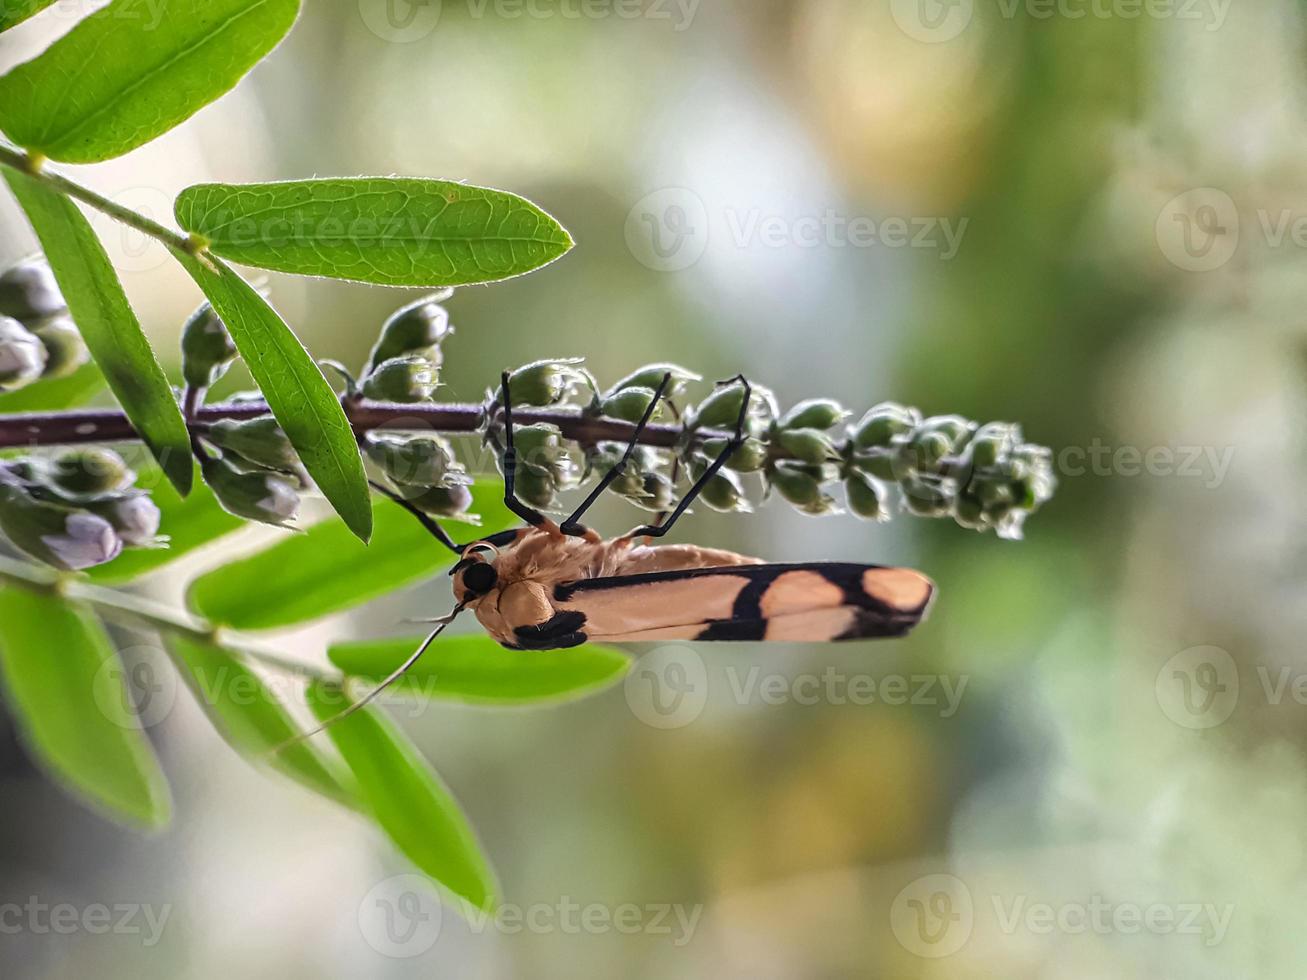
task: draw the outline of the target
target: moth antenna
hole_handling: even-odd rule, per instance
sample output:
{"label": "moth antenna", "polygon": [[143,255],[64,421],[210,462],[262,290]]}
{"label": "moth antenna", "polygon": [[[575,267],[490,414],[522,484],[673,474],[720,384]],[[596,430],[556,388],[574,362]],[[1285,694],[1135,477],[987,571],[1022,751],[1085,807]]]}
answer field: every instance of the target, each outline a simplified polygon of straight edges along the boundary
{"label": "moth antenna", "polygon": [[418,520],[421,525],[439,542],[457,555],[462,555],[462,548],[454,542],[434,518],[422,511],[404,497],[377,481],[369,480],[369,484],[373,490],[381,494],[407,511]]}
{"label": "moth antenna", "polygon": [[333,724],[365,707],[405,674],[426,651],[433,642],[464,608],[464,604],[459,604],[447,616],[431,621],[438,624],[411,655],[395,670],[365,696],[309,731],[298,734],[271,749],[268,754],[275,755],[324,731]]}

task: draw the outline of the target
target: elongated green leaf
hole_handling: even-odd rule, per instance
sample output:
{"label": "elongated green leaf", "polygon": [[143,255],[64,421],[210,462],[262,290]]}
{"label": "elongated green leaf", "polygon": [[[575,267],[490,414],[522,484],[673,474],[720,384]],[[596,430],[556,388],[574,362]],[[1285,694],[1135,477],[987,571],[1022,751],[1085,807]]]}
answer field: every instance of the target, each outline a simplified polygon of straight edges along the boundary
{"label": "elongated green leaf", "polygon": [[104,376],[94,364],[88,362],[66,377],[40,381],[14,391],[0,393],[0,412],[10,413],[60,410],[83,405],[105,388]]}
{"label": "elongated green leaf", "polygon": [[[452,563],[453,555],[431,538],[412,516],[390,501],[378,500],[375,506],[375,532],[370,546],[363,546],[334,521],[314,525],[304,533],[288,537],[262,552],[207,573],[192,584],[187,597],[192,607],[211,621],[245,630],[261,630],[296,624],[349,608],[424,578]],[[473,509],[482,515],[485,525],[477,535],[507,528],[514,521],[502,503],[502,485],[488,484],[475,487]],[[432,604],[441,613],[453,602],[447,581],[433,584]]]}
{"label": "elongated green leaf", "polygon": [[[357,779],[360,798],[399,850],[427,875],[458,898],[479,910],[492,910],[497,888],[493,873],[460,807],[435,772],[379,711],[367,707],[333,723],[327,731]],[[348,696],[335,686],[314,682],[307,691],[308,703],[319,721],[327,721],[350,704]]]}
{"label": "elongated green leaf", "polygon": [[256,762],[270,766],[325,797],[349,807],[357,807],[354,792],[345,786],[353,781],[308,741],[298,742],[277,752],[271,752],[302,731],[287,712],[281,700],[262,678],[234,655],[220,647],[179,636],[168,637],[168,647],[185,681],[220,735],[236,750]]}
{"label": "elongated green leaf", "polygon": [[190,490],[193,469],[188,431],[175,395],[132,309],[105,252],[86,218],[71,201],[24,174],[6,170],[4,175],[38,236],[73,318],[95,360],[127,416],[182,496]]}
{"label": "elongated green leaf", "polygon": [[119,584],[131,581],[157,569],[208,543],[245,526],[245,522],[224,510],[206,485],[199,481],[186,498],[181,498],[172,487],[158,478],[158,471],[140,470],[136,485],[151,489],[151,498],[161,511],[160,533],[170,538],[167,548],[128,548],[111,562],[88,569],[87,573],[92,580],[102,584]]}
{"label": "elongated green leaf", "polygon": [[200,287],[228,329],[245,362],[273,412],[315,483],[355,535],[367,542],[372,530],[369,488],[357,442],[339,400],[315,362],[282,319],[254,289],[225,264],[214,260],[214,267],[181,252],[174,253]]}
{"label": "elongated green leaf", "polygon": [[8,586],[0,590],[0,664],[10,705],[33,755],[67,786],[113,816],[152,828],[167,824],[171,809],[167,786],[149,742],[135,723],[122,678],[122,668],[101,627],[88,612],[55,596]]}
{"label": "elongated green leaf", "polygon": [[[487,636],[471,636],[437,640],[396,684],[396,688],[435,698],[447,698],[476,703],[510,704],[573,699],[597,691],[618,680],[629,669],[630,658],[616,649],[588,644],[563,650],[523,651],[506,649]],[[378,680],[387,676],[408,658],[421,642],[420,638],[366,641],[334,645],[329,650],[330,661],[348,675]]]}
{"label": "elongated green leaf", "polygon": [[379,177],[311,180],[242,185],[207,184],[189,187],[176,198],[176,218],[183,228],[208,240],[213,253],[240,263],[278,271],[397,286],[451,286],[500,280],[528,272],[555,260],[573,247],[571,237],[553,218],[531,203],[510,193],[443,180]]}
{"label": "elongated green leaf", "polygon": [[51,5],[56,0],[4,0],[3,4],[0,4],[0,31],[6,30],[29,18],[41,10]]}
{"label": "elongated green leaf", "polygon": [[57,160],[76,163],[96,162],[124,154],[169,130],[228,91],[287,34],[298,13],[299,0],[156,0],[148,4],[135,0],[117,0],[86,18],[39,56],[0,77],[0,128],[18,145]]}

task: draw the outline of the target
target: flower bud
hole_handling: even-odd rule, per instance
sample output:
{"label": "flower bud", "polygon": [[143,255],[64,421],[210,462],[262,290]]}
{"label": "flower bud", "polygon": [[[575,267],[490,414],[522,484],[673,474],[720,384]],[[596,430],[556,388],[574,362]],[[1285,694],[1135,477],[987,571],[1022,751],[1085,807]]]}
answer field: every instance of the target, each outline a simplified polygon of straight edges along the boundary
{"label": "flower bud", "polygon": [[67,306],[48,263],[42,258],[33,258],[12,267],[0,275],[0,316],[12,317],[21,321],[38,320],[67,310]]}
{"label": "flower bud", "polygon": [[107,520],[112,526],[125,545],[132,547],[156,547],[164,540],[157,537],[162,517],[159,509],[147,493],[135,492],[118,498],[88,505],[88,509]]}
{"label": "flower bud", "polygon": [[934,416],[924,419],[918,427],[922,431],[940,434],[948,443],[950,451],[958,445],[965,437],[970,436],[976,427],[974,423],[959,415],[948,415],[944,416]]}
{"label": "flower bud", "polygon": [[552,490],[560,489],[571,482],[574,468],[558,427],[545,423],[538,423],[533,425],[514,427],[514,440],[520,472],[526,470],[550,477],[553,483]]}
{"label": "flower bud", "polygon": [[629,388],[645,388],[656,391],[666,375],[671,374],[671,382],[664,393],[665,397],[671,397],[683,390],[686,382],[702,380],[699,376],[677,365],[669,363],[658,363],[645,366],[625,377],[608,389],[607,397]]}
{"label": "flower bud", "polygon": [[1008,423],[987,423],[979,428],[969,444],[969,451],[973,465],[978,468],[987,468],[992,467],[1009,454],[1015,445],[1017,436],[1016,427]]}
{"label": "flower bud", "polygon": [[516,473],[515,490],[517,497],[529,506],[542,510],[548,510],[554,506],[556,485],[550,474],[541,472],[528,468],[522,468]]}
{"label": "flower bud", "polygon": [[820,464],[838,457],[832,441],[823,431],[816,429],[787,429],[777,433],[776,442],[783,450],[802,462]]}
{"label": "flower bud", "polygon": [[467,485],[459,483],[447,486],[417,487],[399,485],[399,491],[404,498],[423,512],[437,517],[464,518],[473,501],[472,493]]}
{"label": "flower bud", "polygon": [[44,476],[54,490],[72,499],[93,497],[125,490],[134,483],[136,475],[116,452],[102,447],[85,447],[63,452],[44,469]]}
{"label": "flower bud", "polygon": [[725,469],[721,469],[712,477],[704,487],[700,497],[707,506],[716,511],[726,513],[735,512],[746,513],[752,510],[738,477]]}
{"label": "flower bud", "polygon": [[954,519],[961,526],[972,530],[983,531],[988,527],[989,523],[985,515],[983,506],[979,500],[968,493],[959,497],[954,508]]}
{"label": "flower bud", "polygon": [[440,344],[453,332],[446,310],[429,295],[399,309],[385,321],[367,362],[369,373],[388,360],[409,355],[422,356],[438,368],[441,362]]}
{"label": "flower bud", "polygon": [[389,434],[371,433],[365,440],[364,449],[368,457],[394,482],[413,486],[430,487],[467,480],[466,475],[454,459],[452,450],[445,440],[437,436],[420,436],[408,437]]}
{"label": "flower bud", "polygon": [[783,429],[813,429],[826,431],[847,418],[850,414],[836,401],[829,399],[808,399],[797,404],[779,420],[779,426]]}
{"label": "flower bud", "polygon": [[34,323],[28,328],[40,341],[46,352],[46,361],[42,377],[48,379],[66,377],[74,372],[89,360],[89,354],[82,336],[70,317],[65,314],[58,314]]}
{"label": "flower bud", "polygon": [[942,517],[949,514],[952,506],[952,496],[943,486],[915,478],[912,478],[901,482],[902,497],[905,508],[914,515],[924,517]]}
{"label": "flower bud", "polygon": [[670,480],[664,474],[654,471],[640,472],[629,469],[613,485],[615,491],[642,509],[653,512],[657,512],[670,509],[674,500],[674,489]]}
{"label": "flower bud", "polygon": [[935,471],[939,464],[952,450],[952,443],[945,432],[927,430],[923,428],[917,431],[910,443],[905,446],[905,455],[909,454],[915,470]]}
{"label": "flower bud", "polygon": [[852,461],[854,467],[875,478],[888,481],[897,481],[901,475],[907,475],[909,471],[899,463],[899,453],[895,449],[880,447],[874,447],[854,454]]}
{"label": "flower bud", "polygon": [[557,404],[571,395],[586,379],[586,375],[574,366],[582,363],[581,359],[540,360],[514,370],[509,377],[509,391],[514,404],[545,406]]}
{"label": "flower bud", "polygon": [[604,397],[599,406],[601,415],[634,423],[640,422],[655,396],[655,389],[634,386],[625,388]]}
{"label": "flower bud", "polygon": [[858,449],[865,449],[875,447],[887,447],[891,445],[894,437],[911,431],[920,421],[920,415],[914,410],[892,402],[882,402],[869,410],[856,425],[853,432],[853,444]]}
{"label": "flower bud", "polygon": [[110,523],[102,517],[85,511],[50,502],[36,500],[16,485],[0,484],[0,528],[15,546],[33,558],[60,569],[72,571],[84,569],[110,561],[122,551],[123,543]]}
{"label": "flower bud", "polygon": [[847,502],[851,511],[860,518],[882,522],[889,520],[890,515],[885,505],[886,490],[876,481],[862,473],[855,471],[850,473],[845,482]]}
{"label": "flower bud", "polygon": [[23,387],[41,377],[47,362],[47,352],[39,339],[16,320],[8,317],[0,316],[0,390],[15,390]]}
{"label": "flower bud", "polygon": [[293,486],[282,477],[267,471],[243,472],[225,459],[212,457],[202,460],[202,470],[205,481],[224,509],[236,516],[277,526],[284,527],[297,516],[300,499]]}
{"label": "flower bud", "polygon": [[[768,459],[768,445],[755,437],[747,437],[725,463],[726,467],[738,473],[752,473],[763,469]],[[724,450],[728,440],[721,438],[705,440],[701,448],[707,457],[714,458]]]}
{"label": "flower bud", "polygon": [[261,467],[286,472],[299,473],[302,469],[298,455],[284,432],[273,416],[269,414],[246,420],[222,419],[211,424],[205,433],[206,439],[221,448]]}
{"label": "flower bud", "polygon": [[817,515],[829,513],[835,509],[835,501],[821,490],[821,468],[783,461],[774,466],[769,472],[770,481],[784,499],[806,513]]}
{"label": "flower bud", "polygon": [[194,311],[183,326],[181,336],[182,372],[185,383],[193,389],[208,389],[227,372],[238,352],[236,346],[227,329],[210,304],[204,303]]}
{"label": "flower bud", "polygon": [[437,367],[422,356],[410,355],[390,359],[383,362],[364,379],[361,390],[366,397],[374,400],[401,403],[413,403],[427,400],[437,384]]}
{"label": "flower bud", "polygon": [[694,414],[693,421],[694,427],[721,428],[734,427],[739,417],[745,394],[745,388],[737,382],[731,384],[717,387],[698,407]]}

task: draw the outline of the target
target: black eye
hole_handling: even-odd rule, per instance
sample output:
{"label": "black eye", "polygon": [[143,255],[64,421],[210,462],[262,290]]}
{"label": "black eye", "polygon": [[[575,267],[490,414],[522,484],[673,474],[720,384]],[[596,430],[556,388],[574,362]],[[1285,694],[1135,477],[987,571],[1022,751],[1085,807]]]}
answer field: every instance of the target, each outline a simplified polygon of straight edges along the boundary
{"label": "black eye", "polygon": [[463,573],[463,585],[469,592],[479,595],[485,594],[495,587],[497,580],[497,573],[493,565],[483,562],[478,562],[469,566]]}

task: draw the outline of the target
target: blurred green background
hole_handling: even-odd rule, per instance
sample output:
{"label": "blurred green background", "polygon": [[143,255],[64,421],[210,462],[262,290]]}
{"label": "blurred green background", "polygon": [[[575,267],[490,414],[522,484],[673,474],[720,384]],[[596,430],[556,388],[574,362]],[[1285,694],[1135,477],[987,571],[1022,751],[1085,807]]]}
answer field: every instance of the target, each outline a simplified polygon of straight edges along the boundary
{"label": "blurred green background", "polygon": [[[353,0],[308,6],[288,41],[234,93],[152,145],[74,176],[157,218],[188,183],[371,173],[442,176],[509,189],[535,200],[573,232],[578,248],[544,272],[456,295],[441,399],[475,401],[503,368],[548,355],[583,355],[602,381],[663,358],[716,378],[742,371],[792,402],[829,395],[858,411],[889,397],[934,412],[1016,421],[1055,452],[1061,489],[1018,544],[900,515],[891,525],[802,517],[774,502],[750,516],[693,515],[678,537],[782,560],[842,559],[916,565],[941,587],[932,619],[904,642],[831,646],[672,646],[651,651],[625,685],[573,706],[514,712],[420,704],[392,708],[465,805],[500,873],[510,913],[498,922],[466,924],[415,892],[402,864],[368,826],[241,763],[180,691],[150,729],[179,796],[173,829],[146,840],[90,816],[35,773],[9,735],[0,739],[0,903],[168,907],[161,929],[56,932],[0,925],[0,972],[7,977],[610,977],[1298,977],[1304,956],[1307,692],[1300,547],[1307,195],[1303,8],[1290,0],[645,0]],[[315,354],[357,363],[404,292],[270,275],[271,298]],[[96,218],[148,332],[167,351],[198,296],[160,248]],[[328,639],[412,632],[400,620],[446,610],[444,577],[283,639],[287,653],[316,658]],[[62,2],[0,40],[3,67],[32,56],[90,6]],[[0,260],[16,260],[34,244],[10,200],[0,202]],[[639,515],[618,501],[595,515],[605,531],[625,531]],[[152,591],[176,599],[187,576],[168,575]]]}

